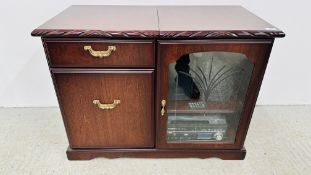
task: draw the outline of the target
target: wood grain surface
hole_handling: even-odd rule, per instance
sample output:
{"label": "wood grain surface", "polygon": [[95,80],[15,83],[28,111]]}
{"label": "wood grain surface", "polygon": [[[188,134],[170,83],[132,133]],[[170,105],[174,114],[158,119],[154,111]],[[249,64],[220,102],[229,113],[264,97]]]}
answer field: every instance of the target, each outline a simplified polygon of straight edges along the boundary
{"label": "wood grain surface", "polygon": [[[150,40],[146,41],[121,40],[97,40],[93,39],[77,40],[71,39],[65,40],[45,39],[43,40],[46,50],[46,54],[48,58],[51,67],[153,67],[155,63],[154,54],[154,41]],[[98,58],[93,56],[87,51],[84,50],[84,46],[91,46],[94,51],[100,51],[107,50],[108,46],[115,46],[116,50],[112,52],[110,56],[102,58]]]}
{"label": "wood grain surface", "polygon": [[72,6],[39,27],[32,32],[32,36],[53,37],[93,37],[116,38],[209,38],[267,38],[284,37],[285,35],[281,30],[272,25],[253,14],[241,6],[88,6],[83,6]]}
{"label": "wood grain surface", "polygon": [[158,9],[159,20],[160,38],[186,38],[188,37],[193,38],[260,38],[281,37],[285,34],[279,29],[258,17],[241,6],[160,6]]}
{"label": "wood grain surface", "polygon": [[32,32],[32,36],[50,36],[55,37],[59,36],[66,37],[72,37],[76,36],[83,37],[152,37],[158,34],[158,20],[156,7],[149,6],[115,6],[93,5],[73,5],[68,8],[39,27]]}
{"label": "wood grain surface", "polygon": [[[102,147],[129,148],[154,147],[154,112],[153,107],[154,103],[153,86],[153,74],[150,70],[149,73],[87,73],[54,73],[55,85],[64,121],[66,127],[70,145],[73,148],[93,148]],[[93,102],[96,98],[103,103],[112,103],[114,99],[122,101],[116,108],[109,110],[104,110],[97,107]]]}
{"label": "wood grain surface", "polygon": [[219,158],[225,160],[241,160],[245,158],[246,152],[245,148],[240,149],[230,150],[211,150],[198,149],[200,150],[192,149],[193,150],[187,149],[73,149],[69,147],[67,150],[67,158],[70,160],[89,160],[98,157],[115,158],[124,157],[147,158],[187,158],[191,157],[200,158]]}

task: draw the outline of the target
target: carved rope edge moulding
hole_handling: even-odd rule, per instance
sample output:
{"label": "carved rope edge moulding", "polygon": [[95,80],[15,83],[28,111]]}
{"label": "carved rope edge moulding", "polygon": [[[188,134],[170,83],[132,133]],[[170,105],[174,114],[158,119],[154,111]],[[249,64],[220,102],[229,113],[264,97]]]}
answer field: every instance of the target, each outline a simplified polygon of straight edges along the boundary
{"label": "carved rope edge moulding", "polygon": [[154,37],[163,38],[266,38],[283,37],[286,35],[280,31],[160,31],[162,32],[154,31],[112,31],[90,30],[61,30],[41,29],[37,29],[32,32],[32,36],[53,37],[106,37],[110,38],[114,37],[129,38],[156,38]]}

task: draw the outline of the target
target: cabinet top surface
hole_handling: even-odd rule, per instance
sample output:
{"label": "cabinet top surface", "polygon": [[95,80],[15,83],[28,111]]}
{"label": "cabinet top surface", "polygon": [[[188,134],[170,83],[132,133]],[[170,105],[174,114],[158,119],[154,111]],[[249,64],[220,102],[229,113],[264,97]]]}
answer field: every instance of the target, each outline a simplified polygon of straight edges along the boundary
{"label": "cabinet top surface", "polygon": [[51,37],[105,37],[109,38],[113,37],[120,38],[267,38],[284,37],[285,35],[282,31],[253,14],[241,6],[104,6],[76,5],[68,8],[36,29],[32,33],[33,36]]}

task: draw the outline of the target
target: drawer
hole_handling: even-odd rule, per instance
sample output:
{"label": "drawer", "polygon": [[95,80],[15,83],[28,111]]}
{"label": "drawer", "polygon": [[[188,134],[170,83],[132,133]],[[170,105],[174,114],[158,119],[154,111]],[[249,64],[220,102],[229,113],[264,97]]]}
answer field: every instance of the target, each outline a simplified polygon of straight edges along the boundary
{"label": "drawer", "polygon": [[138,40],[134,41],[114,40],[69,40],[61,41],[53,39],[43,39],[46,52],[51,67],[152,67],[155,65],[154,50],[154,41],[142,41]]}
{"label": "drawer", "polygon": [[154,77],[152,70],[140,71],[133,71],[121,70],[117,71],[101,70],[64,70],[58,71],[52,69],[56,90],[71,148],[135,148],[154,147],[154,91],[153,87]]}

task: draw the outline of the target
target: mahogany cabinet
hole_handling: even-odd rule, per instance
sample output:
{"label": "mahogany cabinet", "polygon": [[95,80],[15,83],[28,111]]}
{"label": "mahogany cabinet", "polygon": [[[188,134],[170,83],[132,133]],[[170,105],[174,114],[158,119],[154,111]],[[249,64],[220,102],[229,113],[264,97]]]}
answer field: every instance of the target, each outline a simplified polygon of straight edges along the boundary
{"label": "mahogany cabinet", "polygon": [[82,160],[103,157],[113,158],[118,157],[159,157],[163,158],[176,157],[218,157],[222,159],[244,159],[246,151],[243,147],[249,125],[271,50],[275,38],[286,36],[282,31],[239,6],[72,6],[33,31],[32,35],[41,37],[61,111],[69,143],[66,156],[71,160]]}

